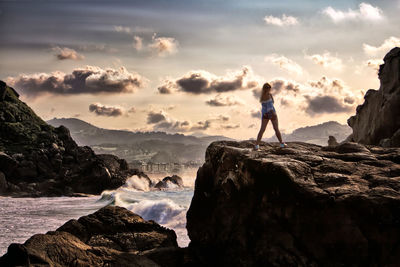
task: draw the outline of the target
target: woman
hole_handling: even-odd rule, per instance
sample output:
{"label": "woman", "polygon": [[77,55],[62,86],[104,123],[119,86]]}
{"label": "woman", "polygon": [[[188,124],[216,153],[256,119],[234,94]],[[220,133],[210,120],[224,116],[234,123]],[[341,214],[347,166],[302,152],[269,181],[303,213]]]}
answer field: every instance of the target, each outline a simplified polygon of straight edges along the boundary
{"label": "woman", "polygon": [[269,120],[271,120],[276,135],[280,143],[280,147],[286,147],[287,145],[282,140],[281,134],[278,127],[278,119],[273,103],[274,105],[274,100],[270,92],[271,90],[271,86],[269,83],[265,83],[263,86],[260,98],[260,101],[262,105],[261,116],[262,121],[260,130],[258,134],[256,143],[255,148],[257,151],[259,148],[259,144],[264,133]]}

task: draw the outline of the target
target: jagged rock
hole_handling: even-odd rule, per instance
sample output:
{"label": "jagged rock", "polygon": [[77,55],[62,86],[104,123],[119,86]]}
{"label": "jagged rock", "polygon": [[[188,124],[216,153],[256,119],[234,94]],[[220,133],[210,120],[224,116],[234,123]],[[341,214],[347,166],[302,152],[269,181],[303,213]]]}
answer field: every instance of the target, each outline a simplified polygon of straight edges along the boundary
{"label": "jagged rock", "polygon": [[154,187],[160,189],[164,189],[169,188],[169,183],[172,184],[172,185],[180,188],[183,187],[183,181],[181,177],[177,175],[172,175],[174,176],[168,176],[164,178],[155,185]]}
{"label": "jagged rock", "polygon": [[0,81],[0,171],[4,174],[8,184],[7,190],[2,192],[1,195],[22,196],[49,196],[72,195],[76,193],[99,194],[106,189],[115,189],[124,184],[127,178],[133,175],[146,176],[145,174],[134,169],[130,169],[126,161],[111,155],[96,155],[90,147],[86,146],[82,147],[78,146],[72,138],[68,129],[62,125],[56,128],[49,125],[34,113],[32,109],[19,99],[18,93],[12,88]]}
{"label": "jagged rock", "polygon": [[384,58],[384,64],[380,66],[379,72],[380,86],[379,90],[375,90],[371,89],[367,91],[364,97],[365,101],[363,104],[357,107],[356,114],[348,119],[348,124],[353,130],[350,141],[366,144],[379,145],[386,147],[400,147],[400,59],[400,47],[395,47]]}
{"label": "jagged rock", "polygon": [[281,148],[276,144],[261,143],[259,151],[253,151],[254,143],[250,141],[236,142],[213,142],[207,149],[205,164],[198,170],[194,194],[187,216],[187,230],[191,241],[189,247],[200,266],[397,266],[400,258],[400,148],[386,148],[350,143],[345,143],[332,147],[323,147],[299,142],[289,143],[287,148]]}
{"label": "jagged rock", "polygon": [[23,244],[10,244],[7,253],[0,258],[0,266],[181,266],[183,261],[183,250],[177,246],[175,231],[163,227],[152,221],[146,221],[139,216],[121,207],[107,206],[90,215],[81,217],[77,220],[70,220],[55,231],[51,231],[45,234],[35,234]]}

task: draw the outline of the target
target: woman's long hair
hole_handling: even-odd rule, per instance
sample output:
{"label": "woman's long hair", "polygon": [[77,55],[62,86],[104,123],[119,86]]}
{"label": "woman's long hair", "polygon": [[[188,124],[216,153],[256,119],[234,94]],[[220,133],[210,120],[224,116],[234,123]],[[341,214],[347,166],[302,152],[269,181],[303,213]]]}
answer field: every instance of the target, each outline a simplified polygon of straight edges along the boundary
{"label": "woman's long hair", "polygon": [[271,85],[269,83],[265,83],[262,88],[260,99],[260,102],[267,100],[268,96],[267,91],[269,91],[271,89]]}

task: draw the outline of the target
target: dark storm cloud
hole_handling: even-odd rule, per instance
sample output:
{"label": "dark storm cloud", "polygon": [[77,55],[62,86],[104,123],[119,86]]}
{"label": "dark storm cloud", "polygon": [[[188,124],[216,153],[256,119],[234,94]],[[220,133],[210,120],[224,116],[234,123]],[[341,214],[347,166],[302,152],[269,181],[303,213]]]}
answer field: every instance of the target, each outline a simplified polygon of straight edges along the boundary
{"label": "dark storm cloud", "polygon": [[219,93],[251,88],[259,84],[254,80],[251,69],[248,67],[243,67],[243,69],[239,72],[222,77],[216,76],[208,72],[204,71],[192,71],[188,73],[182,77],[175,80],[166,80],[162,85],[157,88],[160,93],[167,94],[171,93],[175,91],[181,91],[192,94],[208,94],[214,92],[219,92]]}
{"label": "dark storm cloud", "polygon": [[110,68],[104,69],[94,66],[86,66],[85,68],[72,70],[74,71],[70,74],[66,74],[62,72],[56,71],[49,74],[45,73],[40,73],[29,75],[21,74],[17,77],[8,77],[6,82],[30,97],[35,97],[46,93],[62,95],[85,94],[118,93],[133,93],[138,88],[144,86],[147,80],[139,74],[133,72],[129,72],[124,66],[117,69]]}
{"label": "dark storm cloud", "polygon": [[332,96],[318,96],[314,97],[306,96],[305,99],[306,97],[307,106],[305,110],[308,114],[313,115],[320,113],[335,113],[348,112],[352,110],[352,107],[344,104],[343,102],[336,98]]}
{"label": "dark storm cloud", "polygon": [[106,106],[99,104],[95,103],[97,104],[90,104],[89,107],[89,111],[94,113],[99,116],[117,117],[123,115],[123,111],[121,108],[115,107]]}

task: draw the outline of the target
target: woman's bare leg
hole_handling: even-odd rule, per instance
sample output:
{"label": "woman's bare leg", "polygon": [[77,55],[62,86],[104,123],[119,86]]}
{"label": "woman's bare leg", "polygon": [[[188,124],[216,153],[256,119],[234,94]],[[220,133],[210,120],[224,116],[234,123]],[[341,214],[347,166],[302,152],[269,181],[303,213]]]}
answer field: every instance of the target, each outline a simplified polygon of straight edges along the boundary
{"label": "woman's bare leg", "polygon": [[262,119],[261,127],[258,134],[256,144],[257,145],[259,144],[261,140],[267,126],[269,119]]}
{"label": "woman's bare leg", "polygon": [[276,116],[275,118],[270,121],[272,122],[275,133],[280,143],[283,143],[282,140],[281,134],[279,128],[278,123],[278,119]]}

